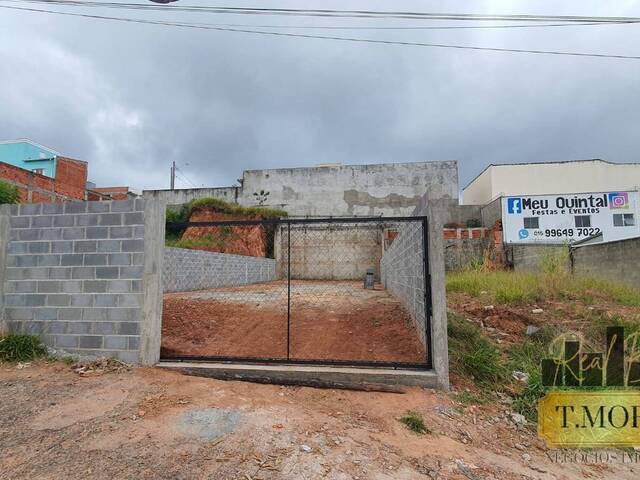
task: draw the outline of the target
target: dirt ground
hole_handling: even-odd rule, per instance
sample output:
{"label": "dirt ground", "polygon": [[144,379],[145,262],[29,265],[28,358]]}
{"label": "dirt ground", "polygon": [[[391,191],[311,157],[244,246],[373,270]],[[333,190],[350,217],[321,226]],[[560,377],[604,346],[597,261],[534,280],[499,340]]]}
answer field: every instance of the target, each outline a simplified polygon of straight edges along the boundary
{"label": "dirt ground", "polygon": [[[365,290],[361,282],[339,281],[309,281],[293,280],[291,290],[290,354],[293,359],[385,361],[425,363],[426,355],[409,315],[399,301],[378,285],[374,290]],[[162,355],[166,357],[185,355],[287,358],[287,286],[285,281],[272,282],[238,287],[165,294],[163,308]]]}
{"label": "dirt ground", "polygon": [[[573,479],[584,478],[637,479],[640,467],[609,465],[601,466],[552,463],[544,447],[531,429],[516,426],[510,419],[505,405],[463,406],[455,401],[455,395],[415,388],[404,394],[343,391],[219,381],[155,369],[141,369],[95,376],[79,376],[65,363],[43,363],[28,365],[0,364],[0,479],[251,479],[467,479]],[[431,433],[419,435],[410,431],[397,419],[410,409],[422,414]]]}

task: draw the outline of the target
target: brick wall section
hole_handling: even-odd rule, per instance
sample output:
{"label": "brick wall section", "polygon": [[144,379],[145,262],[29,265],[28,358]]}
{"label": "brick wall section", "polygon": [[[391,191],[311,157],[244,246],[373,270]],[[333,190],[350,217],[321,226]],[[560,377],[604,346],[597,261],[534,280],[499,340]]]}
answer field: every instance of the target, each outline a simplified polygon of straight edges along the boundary
{"label": "brick wall section", "polygon": [[[0,162],[0,179],[18,187],[21,197],[21,202],[26,203],[51,202],[59,202],[71,200],[84,200],[85,190],[63,184],[52,178],[11,165],[6,163]],[[85,179],[86,177],[86,164],[85,166]]]}
{"label": "brick wall section", "polygon": [[46,345],[72,353],[89,356],[112,356],[128,362],[138,362],[138,357],[143,275],[144,199],[107,202],[76,202],[52,204],[24,204],[11,207],[10,228],[4,288],[4,317],[10,331],[41,335]]}
{"label": "brick wall section", "polygon": [[401,300],[413,319],[421,343],[426,346],[426,323],[425,306],[424,273],[423,238],[422,226],[421,222],[410,222],[400,226],[398,235],[383,255],[381,262],[381,277],[384,287],[397,298]]}
{"label": "brick wall section", "polygon": [[574,247],[571,250],[573,261],[573,270],[575,274],[603,277],[615,281],[625,283],[636,288],[640,288],[640,238],[633,238],[624,240]]}
{"label": "brick wall section", "polygon": [[60,156],[59,155],[56,159],[55,188],[55,192],[73,199],[84,200],[87,180],[87,163],[82,161]]}
{"label": "brick wall section", "polygon": [[274,259],[227,254],[168,247],[164,249],[163,270],[163,291],[168,292],[177,292],[231,286],[235,286],[266,282],[276,280],[276,263]]}

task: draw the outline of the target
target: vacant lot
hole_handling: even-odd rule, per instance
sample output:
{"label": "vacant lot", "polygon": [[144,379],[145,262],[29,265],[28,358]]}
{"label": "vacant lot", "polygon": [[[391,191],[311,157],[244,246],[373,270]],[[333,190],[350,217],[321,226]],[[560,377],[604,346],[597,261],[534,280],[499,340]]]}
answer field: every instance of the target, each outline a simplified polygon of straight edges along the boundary
{"label": "vacant lot", "polygon": [[[295,359],[386,361],[424,363],[426,355],[408,314],[399,301],[377,285],[374,290],[365,290],[361,282],[339,281],[311,281],[293,280],[291,286],[290,355]],[[184,355],[287,358],[287,285],[285,280],[261,284],[179,293],[165,294],[163,313],[162,352],[164,356],[177,356]]]}

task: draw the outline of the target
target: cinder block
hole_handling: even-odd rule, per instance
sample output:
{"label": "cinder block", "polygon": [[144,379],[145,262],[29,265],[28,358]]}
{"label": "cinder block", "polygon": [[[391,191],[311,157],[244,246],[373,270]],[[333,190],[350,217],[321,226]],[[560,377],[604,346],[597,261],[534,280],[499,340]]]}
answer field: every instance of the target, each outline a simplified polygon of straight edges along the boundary
{"label": "cinder block", "polygon": [[44,228],[51,227],[53,224],[53,216],[46,215],[44,216],[38,216],[32,217],[32,221],[31,224],[32,228]]}
{"label": "cinder block", "polygon": [[110,202],[92,201],[91,202],[87,202],[88,206],[88,212],[93,213],[102,213],[109,212],[110,210]]}
{"label": "cinder block", "polygon": [[13,228],[29,228],[30,226],[31,221],[31,217],[10,216],[10,226]]}
{"label": "cinder block", "polygon": [[37,289],[38,282],[34,281],[9,281],[5,283],[5,289],[6,293],[36,293]]}
{"label": "cinder block", "polygon": [[133,234],[133,228],[129,226],[115,226],[110,228],[110,238],[115,239],[125,239],[132,238]]}
{"label": "cinder block", "polygon": [[95,278],[100,279],[117,279],[119,275],[119,267],[114,267],[108,266],[110,267],[96,267]]}
{"label": "cinder block", "polygon": [[127,253],[114,253],[112,254],[108,254],[108,261],[109,265],[114,266],[127,266],[131,265],[131,254]]}
{"label": "cinder block", "polygon": [[51,253],[73,253],[73,241],[52,241],[51,244]]}
{"label": "cinder block", "polygon": [[138,211],[144,211],[144,208],[145,202],[143,198],[139,198],[135,199],[135,210]]}
{"label": "cinder block", "polygon": [[56,228],[58,227],[54,228],[48,228],[40,230],[40,239],[43,240],[61,240],[62,238],[62,228]]}
{"label": "cinder block", "polygon": [[25,254],[29,253],[28,247],[29,243],[27,242],[10,242],[8,248],[8,254]]}
{"label": "cinder block", "polygon": [[139,320],[140,316],[139,309],[131,308],[109,308],[107,314],[108,320],[115,321],[134,321]]}
{"label": "cinder block", "polygon": [[48,321],[45,325],[45,333],[64,333],[62,332],[51,332],[50,325],[52,322],[50,321],[56,320],[58,311],[56,308],[50,308],[47,307],[43,308],[38,308],[34,309],[34,316],[35,320]]}
{"label": "cinder block", "polygon": [[62,267],[58,268],[54,267],[48,268],[48,279],[71,279],[72,275],[72,267]]}
{"label": "cinder block", "polygon": [[[105,335],[112,335],[116,333],[117,324],[110,322],[94,322],[92,325],[92,334]],[[105,338],[105,348],[117,348],[108,345]]]}
{"label": "cinder block", "polygon": [[121,335],[139,335],[139,322],[121,322],[118,327],[118,333]]}
{"label": "cinder block", "polygon": [[9,307],[5,307],[5,315],[8,320],[29,320],[33,319],[34,315],[34,310],[35,309],[31,308]]}
{"label": "cinder block", "polygon": [[[58,321],[48,321],[45,327],[46,332],[50,334],[63,334],[67,333],[67,323]],[[57,309],[40,309],[43,310],[52,310],[57,313]],[[48,320],[50,319],[45,319]]]}
{"label": "cinder block", "polygon": [[72,272],[72,279],[92,279],[96,278],[96,269],[105,267],[73,267]]}
{"label": "cinder block", "polygon": [[82,201],[78,202],[68,202],[64,204],[64,213],[67,214],[85,213],[87,210],[87,202]]}
{"label": "cinder block", "polygon": [[120,278],[125,279],[141,279],[143,275],[143,266],[132,266],[130,267],[120,267]]}
{"label": "cinder block", "polygon": [[58,312],[58,319],[61,320],[75,321],[83,319],[83,308],[61,308]]}
{"label": "cinder block", "polygon": [[131,281],[127,280],[113,280],[106,283],[106,291],[110,293],[127,293],[131,292]]}
{"label": "cinder block", "polygon": [[111,349],[119,350],[123,350],[127,349],[128,342],[127,337],[121,336],[104,336],[104,348]]}
{"label": "cinder block", "polygon": [[9,254],[7,266],[26,267],[32,267],[37,266],[38,255],[18,255],[14,256]]}
{"label": "cinder block", "polygon": [[[49,274],[49,267],[30,267],[21,269],[23,279],[28,280],[44,280],[49,278],[48,274]],[[13,268],[6,270],[14,270]]]}
{"label": "cinder block", "polygon": [[134,212],[130,213],[125,213],[124,216],[124,225],[143,225],[144,223],[144,216],[143,212]]}
{"label": "cinder block", "polygon": [[41,229],[35,228],[30,228],[28,229],[24,229],[18,230],[18,239],[21,241],[30,241],[39,240]]}
{"label": "cinder block", "polygon": [[[81,240],[85,238],[85,227],[73,227],[71,228],[65,228],[63,231],[62,236],[64,240]],[[55,217],[58,218],[65,218],[63,217]]]}
{"label": "cinder block", "polygon": [[74,307],[89,307],[93,306],[94,299],[92,294],[86,294],[78,293],[69,295],[70,299],[70,305]]}
{"label": "cinder block", "polygon": [[86,228],[86,239],[104,239],[108,238],[109,231],[107,227],[91,226]]}
{"label": "cinder block", "polygon": [[37,289],[38,293],[59,293],[60,291],[61,281],[54,281],[48,280],[50,281],[43,281],[37,282]]}
{"label": "cinder block", "polygon": [[74,224],[74,217],[71,215],[57,215],[53,217],[53,226],[56,227],[72,227]]}
{"label": "cinder block", "polygon": [[120,252],[121,244],[121,240],[97,240],[97,251],[103,253],[116,253]]}
{"label": "cinder block", "polygon": [[78,348],[78,336],[72,335],[55,335],[55,346],[59,348]]}
{"label": "cinder block", "polygon": [[132,280],[131,283],[131,292],[138,293],[142,292],[142,281],[140,280]]}
{"label": "cinder block", "polygon": [[20,215],[39,215],[41,212],[42,205],[40,204],[20,204]]}
{"label": "cinder block", "polygon": [[42,205],[42,214],[46,214],[57,215],[62,214],[64,210],[64,205],[60,203],[48,203]]}
{"label": "cinder block", "polygon": [[112,294],[96,294],[94,297],[95,306],[100,307],[114,307],[118,306],[118,295]]}
{"label": "cinder block", "polygon": [[141,303],[141,294],[119,294],[118,307],[140,307]]}
{"label": "cinder block", "polygon": [[92,322],[81,321],[83,322],[67,322],[67,333],[71,333],[81,335],[91,334]]}
{"label": "cinder block", "polygon": [[22,333],[29,335],[39,335],[43,333],[44,328],[43,326],[44,322],[26,321],[23,324]]}
{"label": "cinder block", "polygon": [[140,344],[139,346],[140,341],[138,336],[131,336],[129,337],[128,338],[128,350],[139,350],[140,346]]}
{"label": "cinder block", "polygon": [[89,214],[85,215],[77,215],[75,220],[75,224],[78,226],[93,226],[97,225],[98,221],[98,216],[94,214]]}
{"label": "cinder block", "polygon": [[122,214],[118,213],[110,213],[106,214],[99,214],[99,219],[98,223],[103,226],[122,225]]}
{"label": "cinder block", "polygon": [[107,258],[108,260],[107,254],[84,254],[84,264],[88,266],[103,266],[107,265]]}
{"label": "cinder block", "polygon": [[90,321],[103,321],[108,320],[108,311],[112,309],[101,307],[102,308],[95,307],[87,308],[83,309],[83,319]]}
{"label": "cinder block", "polygon": [[134,204],[135,206],[134,200],[130,199],[131,200],[126,200],[112,201],[111,206],[111,212],[131,212],[134,208]]}
{"label": "cinder block", "polygon": [[26,306],[26,299],[27,295],[23,294],[5,294],[4,299],[4,304],[7,306],[13,307]]}
{"label": "cinder block", "polygon": [[110,282],[103,280],[84,280],[83,291],[86,293],[105,293],[107,290],[107,286]]}
{"label": "cinder block", "polygon": [[69,306],[70,302],[70,295],[64,294],[52,294],[46,296],[46,305],[54,307],[64,307]]}
{"label": "cinder block", "polygon": [[74,242],[74,253],[92,253],[96,252],[97,248],[97,244],[95,240],[81,240]]}
{"label": "cinder block", "polygon": [[132,256],[132,265],[137,266],[145,265],[144,264],[144,253],[133,253]]}
{"label": "cinder block", "polygon": [[83,282],[79,280],[70,280],[66,281],[63,281],[60,283],[61,287],[61,293],[81,293],[82,291]]}
{"label": "cinder block", "polygon": [[43,306],[45,305],[46,295],[34,294],[25,294],[24,297],[25,297],[25,301],[24,305],[27,306],[35,307],[39,306]]}
{"label": "cinder block", "polygon": [[133,238],[139,239],[140,238],[144,238],[144,225],[139,225],[141,226],[134,226],[134,233]]}
{"label": "cinder block", "polygon": [[103,344],[103,336],[81,336],[79,339],[79,347],[81,348],[98,349],[102,348]]}
{"label": "cinder block", "polygon": [[38,257],[37,255],[38,262],[38,266],[51,266],[55,267],[60,265],[60,255],[39,255]]}
{"label": "cinder block", "polygon": [[122,252],[144,252],[144,240],[138,239],[132,240],[122,240]]}
{"label": "cinder block", "polygon": [[84,266],[84,258],[83,254],[64,254],[60,256],[60,266]]}
{"label": "cinder block", "polygon": [[28,245],[28,249],[29,253],[38,254],[40,254],[49,253],[51,248],[51,243],[49,242],[29,242]]}

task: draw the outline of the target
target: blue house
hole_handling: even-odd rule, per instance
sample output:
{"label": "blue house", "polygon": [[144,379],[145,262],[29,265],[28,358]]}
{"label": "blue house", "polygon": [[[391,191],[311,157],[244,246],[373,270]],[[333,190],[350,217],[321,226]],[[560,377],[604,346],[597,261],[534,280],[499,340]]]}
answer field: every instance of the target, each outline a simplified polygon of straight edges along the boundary
{"label": "blue house", "polygon": [[41,174],[50,177],[55,178],[56,166],[56,161],[58,152],[27,139],[22,139],[11,141],[0,141],[0,161],[5,163]]}

